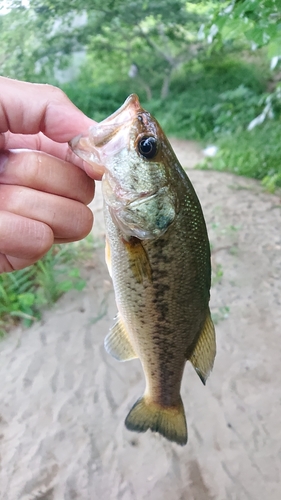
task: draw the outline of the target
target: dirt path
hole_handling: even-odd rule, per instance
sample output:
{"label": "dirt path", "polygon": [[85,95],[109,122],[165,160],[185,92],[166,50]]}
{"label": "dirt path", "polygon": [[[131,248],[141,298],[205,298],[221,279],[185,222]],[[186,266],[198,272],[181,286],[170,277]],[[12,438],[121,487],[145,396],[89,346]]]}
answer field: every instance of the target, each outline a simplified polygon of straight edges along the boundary
{"label": "dirt path", "polygon": [[[85,269],[89,279],[86,291],[68,294],[46,315],[41,323],[26,331],[16,330],[0,344],[1,415],[0,424],[0,500],[277,500],[281,499],[281,368],[281,198],[263,193],[256,181],[219,173],[190,170],[189,174],[202,203],[213,249],[214,284],[212,290],[212,312],[216,321],[218,352],[214,370],[205,388],[190,365],[185,370],[182,392],[189,430],[189,444],[182,448],[150,433],[139,435],[126,430],[123,423],[129,409],[143,390],[144,381],[139,362],[118,363],[104,352],[103,340],[116,312],[113,293],[103,259],[103,249],[99,248],[93,255],[93,262]],[[197,144],[180,141],[172,141],[183,165],[191,169],[201,156]],[[100,194],[95,203],[97,241],[103,238]]]}

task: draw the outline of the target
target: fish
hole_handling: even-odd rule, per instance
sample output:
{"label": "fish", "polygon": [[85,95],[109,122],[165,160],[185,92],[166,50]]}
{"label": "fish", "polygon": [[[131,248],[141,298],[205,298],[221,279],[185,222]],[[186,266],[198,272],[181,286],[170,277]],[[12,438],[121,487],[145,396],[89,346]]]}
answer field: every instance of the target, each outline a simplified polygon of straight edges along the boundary
{"label": "fish", "polygon": [[204,217],[200,203],[192,184],[177,158],[168,140],[156,119],[142,108],[137,95],[132,94],[116,112],[98,124],[91,127],[88,133],[74,138],[70,143],[71,149],[81,158],[91,164],[103,165],[105,170],[102,180],[106,234],[105,258],[113,284],[118,312],[114,323],[104,341],[106,351],[120,362],[139,358],[145,375],[146,385],[144,393],[134,404],[125,420],[125,425],[130,431],[145,432],[149,429],[182,446],[187,443],[188,436],[185,412],[180,393],[181,384],[186,361],[190,361],[204,385],[213,367],[216,351],[215,331],[209,308],[211,277],[210,246]]}

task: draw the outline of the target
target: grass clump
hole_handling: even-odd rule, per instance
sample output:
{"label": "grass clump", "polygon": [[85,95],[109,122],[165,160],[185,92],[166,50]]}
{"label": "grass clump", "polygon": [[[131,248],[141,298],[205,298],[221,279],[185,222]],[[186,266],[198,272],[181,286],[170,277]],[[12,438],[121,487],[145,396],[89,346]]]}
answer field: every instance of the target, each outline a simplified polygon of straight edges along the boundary
{"label": "grass clump", "polygon": [[268,191],[273,192],[277,187],[281,187],[281,120],[270,120],[260,126],[255,127],[252,131],[240,129],[231,135],[225,135],[218,138],[216,142],[219,148],[215,156],[204,161],[200,168],[209,169],[215,169],[221,171],[228,171],[240,175],[255,178],[262,181],[262,183]]}
{"label": "grass clump", "polygon": [[64,245],[54,245],[50,251],[39,261],[32,266],[12,273],[5,273],[0,276],[0,336],[4,336],[12,327],[20,323],[27,327],[40,318],[43,310],[49,307],[54,303],[66,292],[73,289],[78,290],[82,290],[86,283],[81,277],[80,271],[77,265],[81,265],[81,261],[93,247],[91,235],[81,242]]}

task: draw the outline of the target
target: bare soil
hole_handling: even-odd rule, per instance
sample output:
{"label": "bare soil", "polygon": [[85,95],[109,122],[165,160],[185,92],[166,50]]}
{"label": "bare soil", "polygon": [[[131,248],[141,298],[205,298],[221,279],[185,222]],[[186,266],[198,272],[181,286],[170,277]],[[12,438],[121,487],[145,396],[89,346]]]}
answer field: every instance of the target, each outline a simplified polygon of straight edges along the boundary
{"label": "bare soil", "polygon": [[194,170],[194,165],[203,157],[197,143],[171,140],[193,183],[203,206],[212,246],[213,276],[211,308],[216,324],[218,350],[214,370],[204,388],[191,365],[187,363],[182,386],[182,395],[185,406],[189,431],[189,443],[183,448],[149,432],[141,435],[126,431],[123,422],[131,406],[144,390],[144,379],[139,362],[118,363],[105,352],[102,342],[116,312],[112,287],[104,262],[101,196],[99,192],[93,205],[96,221],[94,231],[99,248],[93,252],[92,261],[85,264],[88,287],[82,292],[70,292],[51,310],[45,314],[42,322],[27,330],[15,329],[0,345],[1,414],[0,423],[0,500],[269,500],[280,500],[281,494],[281,197],[265,193],[257,182],[228,174]]}

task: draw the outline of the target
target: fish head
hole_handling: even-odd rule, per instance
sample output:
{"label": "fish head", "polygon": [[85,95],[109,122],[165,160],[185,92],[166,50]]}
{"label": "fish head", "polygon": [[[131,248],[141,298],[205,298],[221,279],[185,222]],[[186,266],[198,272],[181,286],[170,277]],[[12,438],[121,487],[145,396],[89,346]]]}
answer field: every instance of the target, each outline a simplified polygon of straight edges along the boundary
{"label": "fish head", "polygon": [[137,95],[132,94],[118,110],[106,119],[90,128],[88,133],[77,137],[70,141],[70,146],[74,152],[88,163],[102,165],[105,170],[103,178],[103,191],[105,202],[110,208],[112,216],[125,236],[134,236],[144,240],[160,236],[173,221],[176,213],[176,194],[173,184],[171,165],[175,158],[174,154],[157,120],[141,107]]}

